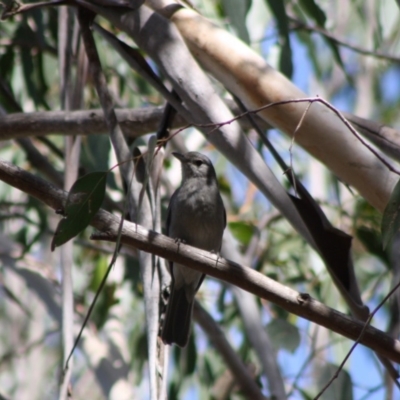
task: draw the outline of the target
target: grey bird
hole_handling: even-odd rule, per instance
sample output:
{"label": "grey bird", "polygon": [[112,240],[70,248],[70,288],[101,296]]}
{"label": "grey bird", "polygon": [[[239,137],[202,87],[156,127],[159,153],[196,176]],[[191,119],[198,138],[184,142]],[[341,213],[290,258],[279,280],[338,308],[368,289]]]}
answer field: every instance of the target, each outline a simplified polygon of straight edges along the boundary
{"label": "grey bird", "polygon": [[[182,172],[182,184],[172,195],[169,205],[166,226],[168,236],[189,245],[208,251],[219,252],[221,247],[223,234],[226,224],[226,213],[220,193],[215,171],[210,159],[199,152],[190,152],[183,154],[174,152],[173,155],[181,162]],[[169,265],[172,279],[171,292],[161,335],[164,344],[176,344],[181,347],[186,347],[189,338],[191,321],[195,295],[205,277],[202,273],[182,265],[170,262]]]}

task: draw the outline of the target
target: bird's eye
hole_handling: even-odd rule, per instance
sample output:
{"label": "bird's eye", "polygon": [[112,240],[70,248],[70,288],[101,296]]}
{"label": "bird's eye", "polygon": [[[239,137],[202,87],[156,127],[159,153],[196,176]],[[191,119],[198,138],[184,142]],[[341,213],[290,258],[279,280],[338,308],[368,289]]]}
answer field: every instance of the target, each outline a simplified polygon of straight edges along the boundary
{"label": "bird's eye", "polygon": [[203,161],[201,160],[195,160],[194,163],[197,167],[200,167],[203,163]]}

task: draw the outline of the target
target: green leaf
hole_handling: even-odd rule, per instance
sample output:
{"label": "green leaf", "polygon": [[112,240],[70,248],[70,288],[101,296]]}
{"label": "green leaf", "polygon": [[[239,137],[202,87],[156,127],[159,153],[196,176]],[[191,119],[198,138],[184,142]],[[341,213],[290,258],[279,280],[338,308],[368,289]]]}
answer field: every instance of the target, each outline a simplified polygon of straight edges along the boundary
{"label": "green leaf", "polygon": [[382,219],[381,227],[383,247],[385,249],[394,236],[398,231],[400,227],[400,179],[396,185],[391,195],[388,203],[384,211]]}
{"label": "green leaf", "polygon": [[228,225],[230,230],[236,239],[240,241],[243,245],[248,245],[254,233],[254,227],[250,224],[246,222],[240,221],[236,222],[230,222]]}
{"label": "green leaf", "polygon": [[280,35],[286,36],[287,35],[289,31],[288,26],[288,20],[285,8],[285,5],[283,1],[267,0],[266,1],[277,22]]}
{"label": "green leaf", "polygon": [[26,46],[22,46],[20,52],[24,82],[29,95],[37,106],[42,105],[46,108],[49,108],[44,97],[47,89],[47,83],[46,85],[43,69],[43,58],[41,53],[34,54],[32,50],[36,45],[35,38],[35,34],[27,23],[23,23],[17,31],[15,39],[18,40],[27,41]]}
{"label": "green leaf", "polygon": [[196,367],[197,359],[197,351],[193,333],[191,334],[189,338],[188,346],[185,350],[185,365],[185,371],[187,375],[190,375],[194,373]]}
{"label": "green leaf", "polygon": [[146,361],[147,361],[148,353],[148,348],[147,335],[144,329],[139,332],[138,336],[136,336],[136,342],[134,345],[134,352],[135,356],[132,363],[132,368],[135,368],[138,373],[137,374],[139,377],[140,375],[139,371],[142,371],[143,366]]}
{"label": "green leaf", "polygon": [[[85,144],[82,148],[80,160],[81,165],[88,171],[100,171],[108,169],[109,165],[109,162],[111,145],[109,137],[107,134],[101,134],[99,135],[88,135],[85,139]],[[107,175],[107,184],[111,189],[116,190],[120,190],[120,188],[116,182],[114,174],[111,173]]]}
{"label": "green leaf", "polygon": [[324,27],[325,25],[326,20],[326,16],[324,12],[314,0],[301,0],[299,1],[300,5],[309,16],[314,19],[314,20],[319,26]]}
{"label": "green leaf", "polygon": [[9,82],[11,79],[13,68],[15,65],[15,58],[14,47],[10,46],[6,48],[6,50],[2,54],[0,58],[0,63],[1,79],[5,81],[5,82]]}
{"label": "green leaf", "polygon": [[208,359],[208,355],[206,354],[204,358],[204,362],[203,379],[204,383],[205,383],[210,386],[214,384],[215,380],[215,375],[213,370],[211,361]]}
{"label": "green leaf", "polygon": [[94,172],[86,175],[75,182],[69,193],[64,211],[64,217],[59,223],[53,238],[51,246],[52,251],[57,247],[65,243],[77,235],[87,227],[93,217],[100,208],[105,194],[107,171],[105,172]]}
{"label": "green leaf", "polygon": [[88,289],[93,290],[91,291],[96,292],[99,288],[102,281],[106,273],[108,268],[108,264],[107,259],[106,257],[101,256],[95,261],[97,261],[94,269],[92,275],[91,280],[88,286]]}
{"label": "green leaf", "polygon": [[273,344],[276,349],[284,349],[292,353],[297,349],[300,344],[300,335],[297,327],[291,324],[287,321],[283,319],[274,319],[268,324],[266,328],[271,340]]}
{"label": "green leaf", "polygon": [[180,385],[174,382],[171,382],[169,386],[168,395],[168,399],[173,400],[178,400],[179,398],[179,393]]}
{"label": "green leaf", "polygon": [[227,195],[225,196],[231,197],[232,193],[231,188],[231,186],[229,182],[226,178],[225,176],[217,176],[218,180],[219,188],[221,193]]}
{"label": "green leaf", "polygon": [[293,73],[292,54],[289,34],[288,19],[285,8],[285,5],[283,1],[270,0],[266,0],[268,5],[276,20],[278,28],[280,39],[281,54],[279,63],[279,67],[280,71],[290,78]]}
{"label": "green leaf", "polygon": [[138,259],[130,256],[125,257],[125,269],[124,280],[130,281],[132,289],[136,295],[142,297],[143,293],[142,283],[140,273],[140,268]]}
{"label": "green leaf", "polygon": [[[306,12],[317,24],[319,26],[325,28],[326,16],[323,10],[312,0],[300,0],[299,4],[302,10]],[[337,43],[328,37],[322,36],[323,39],[331,50],[334,58],[342,70],[346,77],[351,84],[352,79],[345,69],[345,66],[342,59]]]}
{"label": "green leaf", "polygon": [[390,268],[391,264],[387,251],[382,249],[382,239],[381,235],[379,231],[365,226],[361,226],[356,228],[356,236],[362,243],[365,246],[369,253],[377,257],[384,263],[387,268]]}
{"label": "green leaf", "polygon": [[109,310],[115,305],[119,303],[119,301],[115,294],[117,288],[116,283],[111,283],[104,286],[102,291],[99,296],[93,310],[91,317],[91,321],[95,323],[97,329],[99,330],[103,327],[107,320],[109,314]]}
{"label": "green leaf", "polygon": [[349,82],[351,82],[351,77],[350,77],[345,69],[345,66],[340,53],[339,48],[335,41],[329,38],[325,37],[322,37],[330,48],[334,57],[334,58],[342,70]]}

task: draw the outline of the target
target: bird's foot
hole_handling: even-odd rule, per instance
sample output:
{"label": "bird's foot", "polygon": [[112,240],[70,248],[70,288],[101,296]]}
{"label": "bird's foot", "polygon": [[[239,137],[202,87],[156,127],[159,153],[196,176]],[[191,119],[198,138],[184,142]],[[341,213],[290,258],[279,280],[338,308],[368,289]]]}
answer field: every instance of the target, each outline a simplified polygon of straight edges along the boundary
{"label": "bird's foot", "polygon": [[180,244],[186,244],[186,241],[179,238],[175,238],[174,240],[175,242],[178,246],[178,253],[179,251]]}
{"label": "bird's foot", "polygon": [[221,254],[220,251],[211,250],[210,252],[215,255],[217,256],[216,264],[218,264],[219,259],[221,258]]}

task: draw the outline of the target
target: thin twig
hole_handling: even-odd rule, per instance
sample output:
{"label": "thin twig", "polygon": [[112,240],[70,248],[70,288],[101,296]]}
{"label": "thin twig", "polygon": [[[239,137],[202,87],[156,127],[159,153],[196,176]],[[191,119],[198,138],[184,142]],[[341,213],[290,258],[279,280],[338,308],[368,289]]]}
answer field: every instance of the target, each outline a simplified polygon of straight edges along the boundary
{"label": "thin twig", "polygon": [[289,17],[293,24],[292,30],[303,30],[311,32],[316,32],[331,40],[337,44],[361,54],[368,56],[372,56],[376,58],[384,59],[390,61],[398,63],[400,62],[400,58],[375,50],[376,51],[366,49],[362,47],[349,43],[337,37],[328,31],[320,27],[316,26],[311,26],[306,24],[299,20],[292,17]]}
{"label": "thin twig", "polygon": [[317,97],[300,98],[296,99],[284,100],[278,102],[274,102],[258,108],[242,113],[227,121],[221,123],[215,124],[191,124],[175,132],[175,134],[185,129],[190,126],[201,127],[210,127],[214,128],[207,134],[210,134],[221,126],[229,124],[245,116],[249,113],[252,114],[256,114],[262,111],[271,107],[276,106],[295,103],[310,103],[317,102],[321,103],[335,113],[338,117],[355,137],[369,150],[392,172],[400,176],[400,171],[395,168],[389,163],[371,146],[365,141],[361,137],[358,133],[352,126],[348,120],[343,116],[339,110],[338,110],[327,101],[317,96]]}

